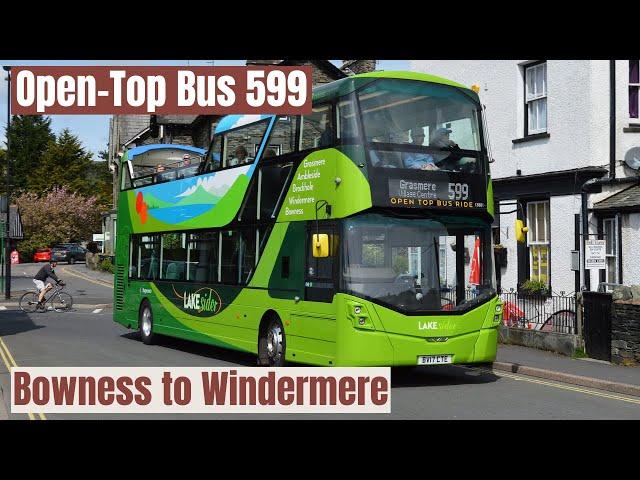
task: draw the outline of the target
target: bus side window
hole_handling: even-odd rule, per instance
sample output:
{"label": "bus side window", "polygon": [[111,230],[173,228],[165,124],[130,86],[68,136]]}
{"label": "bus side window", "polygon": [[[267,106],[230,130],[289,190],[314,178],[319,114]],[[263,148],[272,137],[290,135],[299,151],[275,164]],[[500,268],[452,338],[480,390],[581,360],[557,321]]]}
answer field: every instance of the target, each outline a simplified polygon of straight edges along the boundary
{"label": "bus side window", "polygon": [[170,280],[185,280],[186,276],[187,251],[186,244],[186,233],[168,233],[162,235],[162,263],[160,273],[160,278]]}
{"label": "bus side window", "polygon": [[255,160],[256,146],[261,144],[267,129],[270,120],[266,120],[250,124],[227,132],[223,134],[224,144],[224,152],[225,162],[224,167],[230,167],[251,164]]}
{"label": "bus side window", "polygon": [[218,251],[219,247],[218,232],[209,232],[189,233],[187,260],[188,266],[187,271],[187,280],[202,283],[218,283]]}
{"label": "bus side window", "polygon": [[237,284],[239,276],[240,244],[240,237],[238,231],[229,230],[225,230],[220,232],[222,238],[221,245],[221,250],[220,254],[221,258],[221,283],[230,284]]}
{"label": "bus side window", "polygon": [[292,164],[289,162],[266,166],[260,169],[260,174],[259,178],[260,184],[260,197],[259,201],[260,207],[259,218],[265,220],[271,219],[274,214],[278,202],[285,193],[284,190],[292,173]]}
{"label": "bus side window", "polygon": [[275,156],[284,155],[293,152],[297,150],[296,133],[300,117],[296,116],[287,116],[285,117],[279,117],[272,130],[267,147],[264,152],[262,158],[268,158],[269,156],[270,150],[272,150]]}
{"label": "bus side window", "polygon": [[316,148],[328,147],[334,143],[333,109],[331,105],[320,105],[313,107],[312,115],[304,116],[303,118],[301,140],[301,150]]}
{"label": "bus side window", "polygon": [[129,267],[129,278],[133,279],[138,278],[139,270],[138,271],[139,249],[139,237],[136,235],[132,235],[130,238],[130,243],[129,260],[130,258]]}
{"label": "bus side window", "polygon": [[158,235],[143,235],[140,240],[139,278],[149,280],[155,280],[159,278],[160,263],[160,239]]}

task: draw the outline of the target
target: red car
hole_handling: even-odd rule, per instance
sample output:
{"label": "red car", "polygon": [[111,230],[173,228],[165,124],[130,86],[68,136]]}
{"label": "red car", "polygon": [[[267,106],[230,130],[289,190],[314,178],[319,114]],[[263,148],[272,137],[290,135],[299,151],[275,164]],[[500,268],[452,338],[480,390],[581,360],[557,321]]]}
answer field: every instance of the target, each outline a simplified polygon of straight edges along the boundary
{"label": "red car", "polygon": [[49,261],[51,258],[51,249],[49,248],[41,248],[37,249],[32,260],[36,263]]}

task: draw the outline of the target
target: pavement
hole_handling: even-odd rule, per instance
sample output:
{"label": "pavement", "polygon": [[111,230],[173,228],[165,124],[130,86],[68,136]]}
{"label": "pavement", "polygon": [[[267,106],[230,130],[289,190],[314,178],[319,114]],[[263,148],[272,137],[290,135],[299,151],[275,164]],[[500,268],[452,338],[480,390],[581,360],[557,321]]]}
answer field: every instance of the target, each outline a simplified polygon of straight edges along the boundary
{"label": "pavement", "polygon": [[603,361],[586,358],[573,358],[551,352],[526,347],[510,345],[499,345],[497,357],[492,366],[493,371],[509,372],[593,388],[640,397],[640,367],[622,366]]}

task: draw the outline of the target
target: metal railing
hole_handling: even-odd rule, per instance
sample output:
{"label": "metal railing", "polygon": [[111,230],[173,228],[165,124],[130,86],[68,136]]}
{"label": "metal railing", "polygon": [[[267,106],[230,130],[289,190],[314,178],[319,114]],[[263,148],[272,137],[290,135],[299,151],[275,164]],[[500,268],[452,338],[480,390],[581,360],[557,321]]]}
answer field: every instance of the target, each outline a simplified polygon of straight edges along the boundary
{"label": "metal railing", "polygon": [[533,295],[513,290],[503,291],[499,293],[503,303],[503,322],[505,326],[548,332],[575,334],[577,330],[576,297],[574,293],[566,294],[563,290],[560,294],[540,295]]}
{"label": "metal railing", "polygon": [[[576,297],[574,293],[567,294],[563,291],[558,294],[553,293],[549,295],[532,295],[510,289],[510,291],[502,290],[499,295],[503,303],[503,322],[505,326],[540,331],[573,334],[577,334]],[[451,309],[456,303],[456,292],[454,288],[441,291],[441,301],[443,310]],[[465,300],[473,299],[478,295],[477,290],[471,288],[465,290]]]}

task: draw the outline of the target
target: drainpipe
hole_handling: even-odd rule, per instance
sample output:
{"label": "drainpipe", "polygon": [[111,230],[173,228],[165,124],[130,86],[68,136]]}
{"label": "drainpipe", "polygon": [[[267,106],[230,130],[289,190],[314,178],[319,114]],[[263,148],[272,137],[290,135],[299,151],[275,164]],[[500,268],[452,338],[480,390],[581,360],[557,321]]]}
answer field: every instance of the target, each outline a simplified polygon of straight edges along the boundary
{"label": "drainpipe", "polygon": [[615,179],[616,175],[616,104],[616,83],[615,60],[610,60],[610,139],[610,148],[609,171],[609,177]]}

